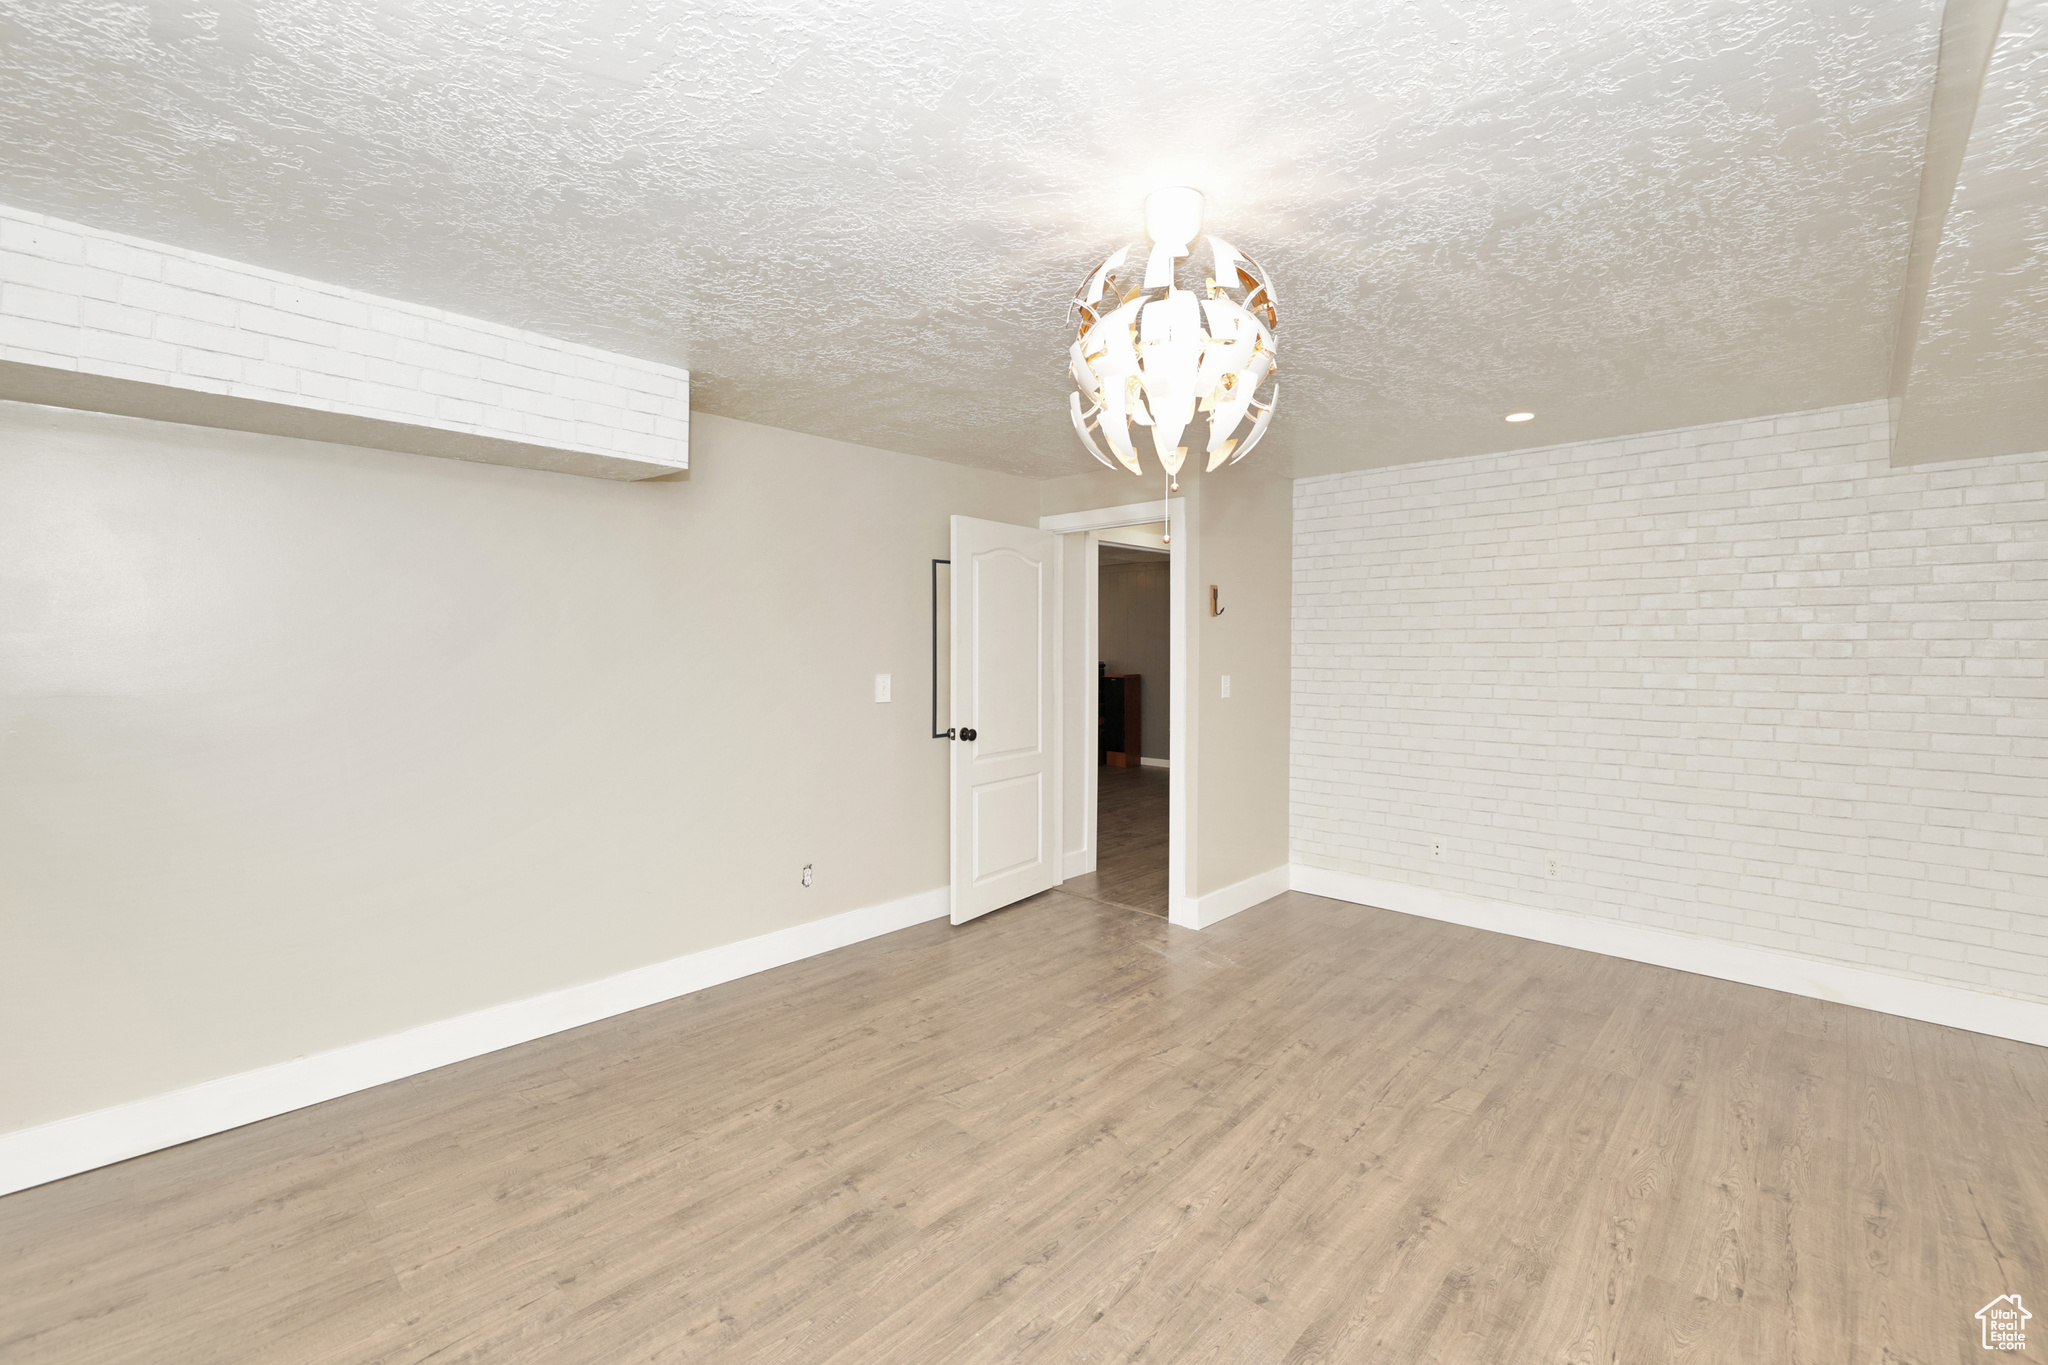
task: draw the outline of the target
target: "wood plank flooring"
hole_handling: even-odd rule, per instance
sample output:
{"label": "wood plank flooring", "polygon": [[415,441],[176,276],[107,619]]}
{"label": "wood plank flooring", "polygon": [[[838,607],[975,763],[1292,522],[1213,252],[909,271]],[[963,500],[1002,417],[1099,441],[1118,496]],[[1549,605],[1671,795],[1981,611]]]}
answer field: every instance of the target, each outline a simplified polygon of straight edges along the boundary
{"label": "wood plank flooring", "polygon": [[938,922],[446,1069],[0,1200],[0,1359],[8,1362],[317,1363],[968,1362],[1626,1362],[1978,1362],[1977,1308],[2010,1291],[2048,1318],[2048,1050],[1292,893],[1201,933],[1053,891],[958,929]]}
{"label": "wood plank flooring", "polygon": [[1067,879],[1059,889],[1070,894],[1163,917],[1168,913],[1168,769],[1156,768],[1114,768],[1105,766],[1098,769],[1098,859],[1096,872]]}

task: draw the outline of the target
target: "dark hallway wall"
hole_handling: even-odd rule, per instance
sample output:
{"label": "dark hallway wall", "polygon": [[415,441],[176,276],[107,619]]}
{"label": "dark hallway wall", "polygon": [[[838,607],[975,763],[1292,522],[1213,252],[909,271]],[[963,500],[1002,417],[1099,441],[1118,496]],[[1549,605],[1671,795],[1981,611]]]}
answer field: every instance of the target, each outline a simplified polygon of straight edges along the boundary
{"label": "dark hallway wall", "polygon": [[1110,673],[1136,673],[1141,675],[1141,751],[1144,757],[1165,760],[1169,754],[1170,722],[1170,610],[1168,561],[1162,554],[1155,563],[1102,563],[1099,569],[1099,625],[1100,655]]}

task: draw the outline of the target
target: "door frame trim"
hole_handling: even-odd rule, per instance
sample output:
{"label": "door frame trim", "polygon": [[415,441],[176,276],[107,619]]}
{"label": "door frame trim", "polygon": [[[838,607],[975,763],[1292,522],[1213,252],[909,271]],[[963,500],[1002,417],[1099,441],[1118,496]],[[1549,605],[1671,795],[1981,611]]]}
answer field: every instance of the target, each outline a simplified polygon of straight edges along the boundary
{"label": "door frame trim", "polygon": [[[1187,894],[1191,873],[1195,742],[1198,715],[1190,694],[1192,638],[1189,620],[1189,583],[1194,581],[1196,547],[1191,539],[1184,496],[1041,516],[1038,528],[1070,535],[1162,521],[1169,523],[1169,697],[1170,714],[1169,759],[1168,918],[1171,924],[1200,929],[1197,907]],[[1098,791],[1095,764],[1083,769],[1090,850],[1098,855],[1094,808]],[[1083,596],[1092,615],[1097,585],[1095,539],[1088,537]],[[1070,666],[1062,658],[1056,665],[1059,681],[1060,749],[1063,762],[1069,745],[1064,730],[1066,710],[1064,691]],[[1065,780],[1060,781],[1061,852],[1064,861]],[[1083,663],[1095,663],[1100,656],[1096,631],[1088,630],[1092,655]]]}

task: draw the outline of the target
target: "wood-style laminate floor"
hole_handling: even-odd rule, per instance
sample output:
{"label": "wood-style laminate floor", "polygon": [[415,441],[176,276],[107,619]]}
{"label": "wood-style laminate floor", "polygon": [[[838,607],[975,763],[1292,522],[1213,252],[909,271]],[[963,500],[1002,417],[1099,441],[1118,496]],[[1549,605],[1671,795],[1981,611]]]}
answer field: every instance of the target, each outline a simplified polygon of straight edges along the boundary
{"label": "wood-style laminate floor", "polygon": [[0,1200],[0,1359],[12,1362],[388,1363],[967,1362],[1722,1362],[1759,1365],[1983,1361],[1974,1311],[2013,1291],[2048,1317],[2048,1050],[1293,893],[1199,933],[1054,891],[958,929],[937,922],[419,1077]]}
{"label": "wood-style laminate floor", "polygon": [[1168,914],[1168,853],[1169,771],[1162,768],[1116,768],[1105,766],[1098,769],[1098,858],[1096,871],[1066,880],[1059,888],[1068,893],[1162,917]]}

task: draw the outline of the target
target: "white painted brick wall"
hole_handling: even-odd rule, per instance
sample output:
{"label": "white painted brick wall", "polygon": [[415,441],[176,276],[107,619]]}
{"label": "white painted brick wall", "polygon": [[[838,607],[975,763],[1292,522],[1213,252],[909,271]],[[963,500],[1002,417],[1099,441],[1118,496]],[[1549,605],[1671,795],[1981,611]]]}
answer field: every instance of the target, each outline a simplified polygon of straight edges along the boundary
{"label": "white painted brick wall", "polygon": [[2048,454],[1891,468],[1882,403],[1639,437],[1305,479],[1296,483],[1292,807],[1293,858],[1302,863],[2040,1000],[2048,999]]}
{"label": "white painted brick wall", "polygon": [[0,359],[673,467],[687,467],[689,396],[686,370],[95,229],[0,204]]}

